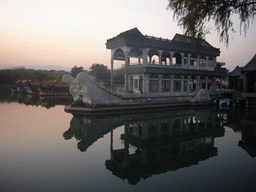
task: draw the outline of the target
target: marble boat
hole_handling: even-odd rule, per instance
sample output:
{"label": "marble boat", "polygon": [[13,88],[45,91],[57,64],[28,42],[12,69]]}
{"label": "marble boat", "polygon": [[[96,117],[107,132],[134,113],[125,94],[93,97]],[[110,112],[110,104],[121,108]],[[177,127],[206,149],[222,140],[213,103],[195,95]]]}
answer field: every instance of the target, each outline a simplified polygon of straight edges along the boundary
{"label": "marble boat", "polygon": [[[131,110],[154,108],[177,106],[200,105],[209,104],[217,98],[221,98],[224,93],[225,83],[224,81],[227,75],[227,70],[222,66],[226,64],[222,62],[217,62],[216,57],[220,55],[220,50],[212,46],[204,40],[201,41],[201,49],[200,53],[196,53],[192,50],[191,39],[177,33],[172,40],[171,40],[144,35],[136,28],[121,33],[115,37],[108,39],[106,45],[107,49],[111,49],[111,88],[109,89],[98,83],[95,77],[83,72],[79,73],[75,79],[67,74],[63,76],[63,81],[70,85],[70,92],[75,102],[71,106],[67,106],[65,110],[71,112],[86,112],[90,113],[97,112],[115,111],[119,113]],[[119,92],[115,91],[113,84],[114,60],[124,61],[124,85],[123,92]]]}

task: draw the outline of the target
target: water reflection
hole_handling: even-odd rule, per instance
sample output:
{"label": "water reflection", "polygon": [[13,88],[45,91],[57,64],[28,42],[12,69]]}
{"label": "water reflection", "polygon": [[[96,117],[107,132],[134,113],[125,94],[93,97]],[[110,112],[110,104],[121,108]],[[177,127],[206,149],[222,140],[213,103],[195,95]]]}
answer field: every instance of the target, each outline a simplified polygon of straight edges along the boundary
{"label": "water reflection", "polygon": [[[130,184],[136,184],[142,179],[146,179],[150,176],[191,166],[215,156],[218,154],[217,149],[214,145],[214,141],[216,137],[224,137],[224,132],[223,123],[226,123],[227,117],[226,112],[209,108],[202,108],[198,109],[188,109],[157,112],[151,112],[136,114],[117,116],[112,116],[90,117],[83,115],[74,115],[70,123],[70,127],[63,135],[65,139],[70,139],[74,137],[79,141],[77,146],[80,151],[84,152],[95,142],[106,134],[110,132],[110,150],[111,158],[106,160],[105,164],[107,169],[116,176],[124,180],[127,179]],[[114,148],[113,137],[115,129],[120,126],[124,126],[124,130],[120,137],[123,147],[116,149]]]}
{"label": "water reflection", "polygon": [[227,113],[227,121],[224,125],[229,127],[233,129],[234,132],[240,132],[241,134],[241,139],[238,144],[238,146],[239,146],[245,150],[251,157],[256,157],[256,115],[256,109],[252,108],[251,108],[241,111],[236,111],[232,110]]}
{"label": "water reflection", "polygon": [[56,105],[68,105],[72,104],[73,100],[71,96],[42,96],[25,94],[13,93],[1,93],[0,98],[0,102],[6,102],[10,103],[12,102],[16,102],[27,105],[38,106],[42,106],[48,108],[54,107]]}

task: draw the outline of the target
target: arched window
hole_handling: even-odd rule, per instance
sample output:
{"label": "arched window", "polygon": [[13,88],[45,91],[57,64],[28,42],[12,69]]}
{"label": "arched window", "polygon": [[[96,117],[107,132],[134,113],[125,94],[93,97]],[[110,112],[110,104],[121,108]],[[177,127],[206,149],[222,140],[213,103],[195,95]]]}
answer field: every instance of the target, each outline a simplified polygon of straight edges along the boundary
{"label": "arched window", "polygon": [[157,49],[151,49],[148,51],[149,63],[152,64],[159,64],[159,53]]}
{"label": "arched window", "polygon": [[129,51],[128,56],[131,57],[138,57],[142,58],[143,56],[143,55],[142,51],[138,48],[133,48]]}
{"label": "arched window", "polygon": [[129,51],[128,55],[130,60],[130,65],[136,65],[141,64],[141,59],[143,58],[143,54],[141,50],[138,48],[133,48]]}
{"label": "arched window", "polygon": [[206,67],[206,57],[203,55],[201,55],[199,59],[200,59],[199,62],[199,66],[202,67]]}
{"label": "arched window", "polygon": [[196,54],[192,54],[190,57],[190,66],[197,66],[197,55]]}
{"label": "arched window", "polygon": [[176,51],[173,55],[173,65],[178,65],[176,64],[180,65],[181,63],[181,54],[177,52]]}
{"label": "arched window", "polygon": [[124,61],[125,60],[125,56],[124,51],[120,48],[118,49],[114,52],[113,59],[116,60],[123,60]]}
{"label": "arched window", "polygon": [[169,51],[164,51],[162,54],[162,65],[170,65],[171,63],[171,59],[170,61],[171,55]]}

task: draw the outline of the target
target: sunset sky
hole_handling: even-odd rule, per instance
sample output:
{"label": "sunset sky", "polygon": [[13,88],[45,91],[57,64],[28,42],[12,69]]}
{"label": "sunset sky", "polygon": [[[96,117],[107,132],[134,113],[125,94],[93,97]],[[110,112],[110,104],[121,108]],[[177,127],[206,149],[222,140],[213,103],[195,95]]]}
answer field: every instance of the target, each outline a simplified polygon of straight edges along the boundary
{"label": "sunset sky", "polygon": [[[152,36],[172,39],[176,33],[182,34],[183,32],[174,19],[171,11],[167,10],[168,0],[94,0],[92,1],[82,0],[0,0],[0,66],[10,66],[47,65],[53,65],[66,67],[81,66],[88,68],[94,63],[98,63],[106,65],[110,68],[110,50],[107,50],[105,45],[106,40],[115,36],[122,32],[137,27],[144,34]],[[231,35],[230,43],[227,49],[223,43],[219,43],[219,37],[212,24],[211,34],[206,36],[206,40],[214,47],[220,48],[221,52],[221,56],[217,58],[218,61],[226,63],[226,68],[232,70],[237,66],[244,66],[256,53],[256,21],[254,18],[254,23],[250,23],[250,27],[245,37],[243,31],[240,36],[240,22],[238,16],[233,16],[234,20],[236,33]]]}

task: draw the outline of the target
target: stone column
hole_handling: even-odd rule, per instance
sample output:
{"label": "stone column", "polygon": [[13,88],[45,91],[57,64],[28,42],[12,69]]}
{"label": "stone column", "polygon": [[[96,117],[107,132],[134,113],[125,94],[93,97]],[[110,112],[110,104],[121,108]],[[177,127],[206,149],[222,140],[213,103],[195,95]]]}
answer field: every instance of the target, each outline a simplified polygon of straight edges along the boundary
{"label": "stone column", "polygon": [[148,61],[147,62],[148,50],[147,49],[143,49],[143,65],[147,65]]}
{"label": "stone column", "polygon": [[207,75],[205,78],[206,79],[205,84],[205,89],[208,90],[208,86],[209,78]]}
{"label": "stone column", "polygon": [[152,62],[152,56],[150,56],[149,59],[149,63],[151,66]]}
{"label": "stone column", "polygon": [[184,92],[184,75],[181,75],[181,92]]}
{"label": "stone column", "polygon": [[162,79],[163,75],[158,75],[159,77],[159,87],[158,92],[161,93],[162,91]]}
{"label": "stone column", "polygon": [[187,92],[190,92],[192,90],[190,89],[191,83],[191,76],[188,76],[188,85]]}
{"label": "stone column", "polygon": [[148,75],[144,75],[144,77],[143,82],[144,80],[143,85],[143,93],[149,93],[149,75],[147,74]]}
{"label": "stone column", "polygon": [[173,92],[173,85],[174,75],[171,75],[170,89],[170,92]]}
{"label": "stone column", "polygon": [[190,58],[191,54],[188,54],[188,59],[187,57],[188,61],[187,60],[188,64],[187,62],[187,68],[190,68]]}
{"label": "stone column", "polygon": [[113,65],[114,63],[113,58],[111,55],[111,90],[113,90]]}
{"label": "stone column", "polygon": [[199,91],[200,90],[200,86],[199,88],[200,84],[199,86],[200,80],[200,76],[197,76],[197,86],[196,90]]}
{"label": "stone column", "polygon": [[184,53],[181,53],[181,65],[183,69],[184,66]]}
{"label": "stone column", "polygon": [[173,54],[175,53],[171,52],[170,53],[170,65],[172,68],[173,64],[173,60],[172,62],[173,56]]}
{"label": "stone column", "polygon": [[159,51],[159,66],[162,66],[162,52],[164,51]]}
{"label": "stone column", "polygon": [[206,56],[206,69],[208,69],[208,58],[210,57]]}

